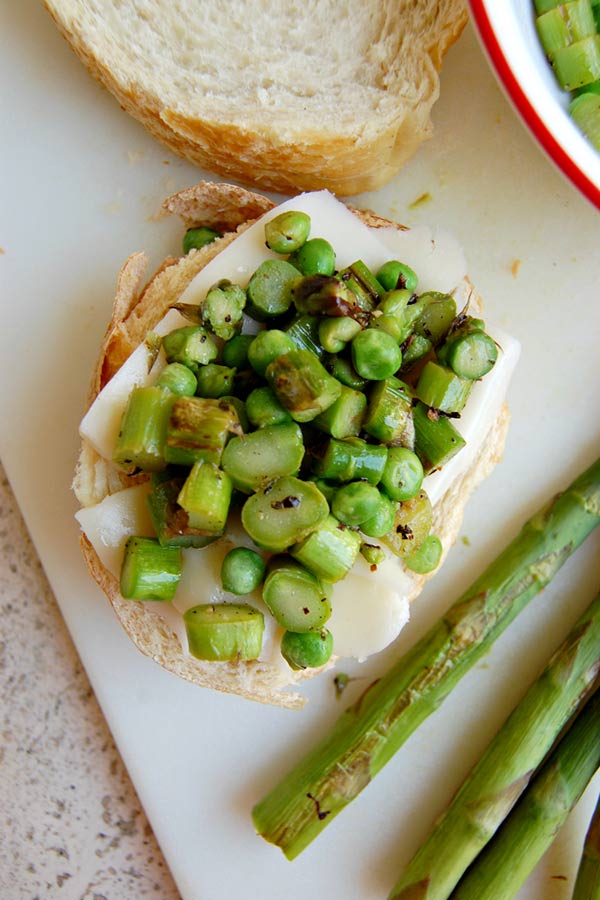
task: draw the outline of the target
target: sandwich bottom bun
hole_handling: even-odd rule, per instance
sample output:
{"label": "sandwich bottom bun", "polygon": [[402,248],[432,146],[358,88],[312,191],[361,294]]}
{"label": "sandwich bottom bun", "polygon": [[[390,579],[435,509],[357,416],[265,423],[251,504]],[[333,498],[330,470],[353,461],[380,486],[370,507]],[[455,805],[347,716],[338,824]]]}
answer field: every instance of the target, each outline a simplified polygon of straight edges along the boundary
{"label": "sandwich bottom bun", "polygon": [[[174,305],[202,269],[250,227],[260,217],[275,205],[267,198],[232,185],[203,182],[164,201],[166,212],[179,215],[186,226],[207,225],[223,235],[209,244],[182,257],[166,259],[148,282],[144,283],[147,260],[142,252],[127,259],[118,277],[114,307],[92,379],[88,402],[88,409],[134,351]],[[118,576],[107,568],[85,533],[81,534],[81,546],[90,574],[106,595],[123,627],[138,649],[172,673],[192,683],[287,708],[301,708],[307,700],[292,687],[332,666],[335,657],[321,669],[292,669],[282,660],[204,661],[191,656],[183,646],[180,629],[174,627],[172,618],[161,614],[168,604],[142,602],[125,599],[120,595]],[[432,532],[440,538],[443,548],[442,561],[457,538],[466,502],[473,491],[501,459],[510,417],[504,401],[466,468],[455,477],[441,497],[434,503]],[[84,435],[72,487],[83,510],[90,509],[125,488],[148,481],[150,476],[142,473],[127,474],[97,450]],[[392,223],[368,211],[352,210],[353,215],[375,232],[392,227],[404,231],[404,226]],[[406,600],[413,602],[431,575],[419,575],[406,570]],[[460,285],[469,301],[469,313],[480,311],[480,302],[467,278]]]}

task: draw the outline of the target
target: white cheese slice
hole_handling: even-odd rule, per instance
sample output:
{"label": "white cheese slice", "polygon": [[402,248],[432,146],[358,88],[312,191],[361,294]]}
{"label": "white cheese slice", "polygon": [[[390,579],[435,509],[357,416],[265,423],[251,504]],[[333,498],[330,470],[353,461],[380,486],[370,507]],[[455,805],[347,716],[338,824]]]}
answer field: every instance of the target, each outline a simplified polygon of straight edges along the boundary
{"label": "white cheese slice", "polygon": [[388,249],[392,257],[409,265],[418,276],[417,292],[436,291],[451,293],[466,275],[467,268],[464,253],[454,236],[440,229],[435,231],[426,226],[419,225],[403,231],[392,227],[378,229],[377,234],[378,238]]}
{"label": "white cheese slice", "polygon": [[[375,272],[387,259],[397,258],[414,268],[419,276],[419,291],[432,290],[451,292],[461,283],[466,271],[465,257],[452,236],[421,227],[402,232],[393,228],[369,229],[327,191],[297,196],[267,213],[197,274],[180,299],[182,303],[201,303],[210,287],[223,277],[245,285],[262,260],[276,256],[264,244],[264,223],[286,209],[304,210],[312,217],[311,237],[324,237],[336,248],[337,265],[341,268],[360,258]],[[396,638],[409,616],[407,597],[411,580],[399,561],[390,554],[373,574],[361,556],[348,577],[334,586],[333,611],[328,627],[333,635],[336,655],[362,659],[384,648]],[[471,463],[500,410],[519,352],[519,342],[488,324],[488,330],[503,348],[491,373],[475,385],[462,418],[454,422],[468,444],[441,472],[427,477],[424,485],[434,504]],[[124,543],[129,534],[151,534],[140,500],[144,492],[132,487],[105,499],[96,507],[78,512],[77,519],[108,569],[118,576]],[[149,352],[142,346],[136,350],[97,398],[82,423],[81,432],[103,456],[110,459],[129,392],[135,384],[152,384],[166,362],[161,354],[149,373]],[[202,603],[239,599],[221,590],[219,575],[222,558],[233,543],[251,545],[246,536],[238,535],[234,524],[232,534],[201,550],[184,550],[183,576],[173,602],[169,604],[168,619],[187,653],[187,641],[181,615],[192,606]],[[281,632],[257,594],[248,599],[265,613],[265,635],[261,659],[275,665],[285,665],[279,652]],[[187,323],[178,313],[171,311],[154,330],[161,334]],[[124,523],[119,527],[117,520],[120,515]]]}
{"label": "white cheese slice", "polygon": [[81,509],[74,515],[82,530],[94,548],[104,567],[115,576],[119,577],[124,548],[127,538],[131,536],[152,537],[156,535],[148,510],[146,498],[150,490],[150,483],[144,483],[113,493],[94,506]]}
{"label": "white cheese slice", "polygon": [[410,580],[398,560],[389,556],[372,572],[364,559],[359,555],[350,575],[335,584],[332,602],[332,614],[326,626],[333,636],[334,652],[341,657],[354,657],[361,661],[387,647],[398,635],[409,619],[409,606],[407,595],[410,588]]}
{"label": "white cheese slice", "polygon": [[[79,432],[81,437],[87,440],[102,457],[111,460],[119,431],[123,414],[132,388],[152,385],[166,364],[165,354],[161,350],[154,361],[148,347],[143,343],[138,346],[100,392],[81,422]],[[161,336],[187,322],[177,311],[171,310],[155,327],[154,332]]]}

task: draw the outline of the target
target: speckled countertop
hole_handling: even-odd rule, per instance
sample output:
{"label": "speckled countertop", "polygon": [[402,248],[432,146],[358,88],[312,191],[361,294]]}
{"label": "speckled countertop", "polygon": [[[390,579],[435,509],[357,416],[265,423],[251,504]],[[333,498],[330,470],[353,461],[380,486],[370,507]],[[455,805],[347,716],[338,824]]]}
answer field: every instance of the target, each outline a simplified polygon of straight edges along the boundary
{"label": "speckled countertop", "polygon": [[176,900],[179,896],[99,708],[28,535],[3,469],[0,465],[0,598],[2,606],[2,626],[0,630],[0,681],[2,716],[0,751],[0,894],[3,900],[126,900],[145,897]]}

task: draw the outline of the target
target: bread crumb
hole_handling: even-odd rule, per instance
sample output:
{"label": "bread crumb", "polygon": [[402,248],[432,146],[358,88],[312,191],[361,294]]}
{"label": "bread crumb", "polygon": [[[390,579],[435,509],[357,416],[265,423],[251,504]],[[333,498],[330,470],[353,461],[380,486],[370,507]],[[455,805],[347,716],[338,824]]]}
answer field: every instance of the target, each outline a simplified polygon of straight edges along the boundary
{"label": "bread crumb", "polygon": [[409,209],[413,209],[424,204],[429,202],[433,199],[431,194],[427,191],[422,194],[413,201],[408,206]]}
{"label": "bread crumb", "polygon": [[512,263],[510,268],[513,278],[517,277],[521,264],[521,259],[516,258]]}
{"label": "bread crumb", "polygon": [[162,160],[162,164],[167,166],[170,165],[170,160],[165,159],[167,160]]}
{"label": "bread crumb", "polygon": [[0,255],[4,255],[5,253],[6,252],[4,248],[0,247]]}

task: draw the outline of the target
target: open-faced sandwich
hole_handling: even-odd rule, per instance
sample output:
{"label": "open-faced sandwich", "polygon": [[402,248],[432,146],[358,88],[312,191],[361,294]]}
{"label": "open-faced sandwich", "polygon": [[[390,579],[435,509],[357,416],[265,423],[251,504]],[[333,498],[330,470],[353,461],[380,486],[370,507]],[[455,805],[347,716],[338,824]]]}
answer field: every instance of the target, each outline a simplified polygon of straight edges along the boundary
{"label": "open-faced sandwich", "polygon": [[465,0],[285,0],[258,3],[246,0],[199,4],[190,0],[45,0],[46,6],[67,40],[92,74],[114,94],[120,105],[174,152],[226,178],[284,193],[322,188],[347,196],[376,188],[389,180],[432,132],[431,110],[439,95],[439,73],[445,53],[461,33],[468,19]]}
{"label": "open-faced sandwich", "polygon": [[81,429],[82,447],[74,484],[86,562],[136,646],[173,673],[205,686],[288,707],[302,706],[302,695],[286,689],[343,657],[365,658],[391,643],[409,618],[409,605],[455,541],[468,495],[500,459],[509,419],[504,397],[518,354],[518,342],[482,320],[480,301],[465,273],[464,256],[452,237],[420,227],[410,230],[365,211],[350,210],[326,191],[302,194],[276,207],[269,199],[230,185],[204,182],[165,201],[166,209],[181,216],[187,227],[182,258],[167,260],[144,287],[145,256],[137,253],[125,262]]}

